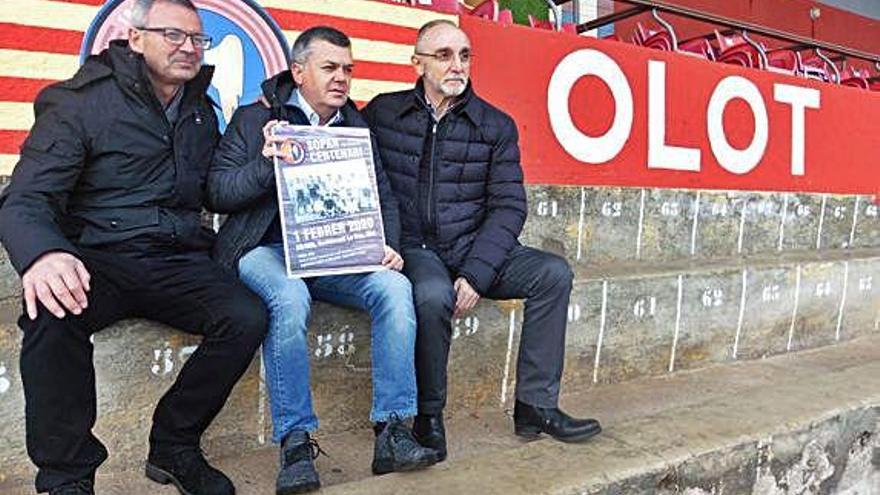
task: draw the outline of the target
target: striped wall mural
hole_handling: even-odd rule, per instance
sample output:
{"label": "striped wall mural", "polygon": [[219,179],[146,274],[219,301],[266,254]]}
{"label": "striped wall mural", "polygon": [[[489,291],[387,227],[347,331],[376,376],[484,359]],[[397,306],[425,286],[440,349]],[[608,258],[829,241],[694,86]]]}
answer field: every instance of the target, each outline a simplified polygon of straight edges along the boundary
{"label": "striped wall mural", "polygon": [[[33,101],[40,90],[50,83],[72,77],[79,65],[79,55],[84,35],[104,0],[2,0],[0,7],[0,177],[9,175],[18,159],[19,148],[33,122]],[[357,102],[362,103],[370,100],[376,94],[408,88],[415,79],[409,60],[418,27],[429,20],[442,17],[457,22],[457,17],[422,9],[375,0],[257,0],[280,27],[290,44],[302,30],[317,24],[331,25],[345,31],[352,39],[356,68],[351,97]]]}

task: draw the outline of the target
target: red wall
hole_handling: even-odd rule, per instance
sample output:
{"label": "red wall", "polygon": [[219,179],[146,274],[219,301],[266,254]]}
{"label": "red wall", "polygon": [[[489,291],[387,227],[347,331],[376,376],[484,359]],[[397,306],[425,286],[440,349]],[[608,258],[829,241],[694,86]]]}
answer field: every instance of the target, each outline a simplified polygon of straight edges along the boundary
{"label": "red wall", "polygon": [[[761,25],[846,46],[880,55],[880,21],[808,0],[667,0],[671,3]],[[686,38],[711,32],[712,26],[669,15],[663,17],[673,24],[680,39]],[[629,40],[636,21],[650,19],[649,13],[615,23],[615,32],[625,40]],[[815,6],[821,8],[821,17],[814,22],[810,19],[810,9]],[[623,2],[615,2],[615,10],[625,10],[631,6]]]}

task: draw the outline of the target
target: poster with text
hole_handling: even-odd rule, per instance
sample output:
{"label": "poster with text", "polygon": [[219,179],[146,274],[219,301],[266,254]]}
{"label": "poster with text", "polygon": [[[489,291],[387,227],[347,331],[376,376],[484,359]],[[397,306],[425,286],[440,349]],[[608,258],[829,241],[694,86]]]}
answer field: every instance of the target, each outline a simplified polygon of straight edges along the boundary
{"label": "poster with text", "polygon": [[274,134],[283,138],[279,144],[282,158],[275,157],[275,173],[288,277],[306,277],[366,272],[382,269],[385,241],[369,130],[361,128],[295,126],[280,123],[272,129]]}

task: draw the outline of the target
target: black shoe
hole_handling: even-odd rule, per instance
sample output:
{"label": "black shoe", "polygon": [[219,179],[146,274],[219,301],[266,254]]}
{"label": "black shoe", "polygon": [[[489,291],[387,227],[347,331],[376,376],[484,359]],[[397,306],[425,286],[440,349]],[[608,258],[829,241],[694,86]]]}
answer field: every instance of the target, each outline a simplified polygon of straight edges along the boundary
{"label": "black shoe", "polygon": [[235,495],[235,488],[229,478],[220,471],[209,465],[198,447],[177,448],[173,452],[165,453],[158,453],[151,450],[147,460],[145,474],[150,480],[162,484],[173,483],[182,495]]}
{"label": "black shoe", "polygon": [[434,450],[421,446],[414,437],[411,430],[401,419],[394,417],[387,423],[379,423],[373,428],[377,435],[375,442],[372,472],[377,475],[400,471],[410,471],[425,468],[438,462],[438,454]]}
{"label": "black shoe", "polygon": [[569,442],[576,442],[583,441],[601,432],[601,427],[598,421],[594,419],[579,419],[571,417],[558,408],[542,408],[529,405],[517,400],[515,404],[514,415],[515,434],[522,437],[535,438],[541,433],[545,433],[560,441]]}
{"label": "black shoe", "polygon": [[50,490],[48,495],[93,495],[95,494],[93,482],[90,480],[77,480],[77,481],[64,484]]}
{"label": "black shoe", "polygon": [[438,456],[438,462],[444,461],[447,456],[447,449],[445,429],[442,412],[436,415],[417,415],[414,420],[412,429],[415,439],[423,446],[434,450]]}
{"label": "black shoe", "polygon": [[315,440],[311,439],[307,432],[295,431],[287,435],[282,443],[280,455],[280,467],[276,483],[276,495],[290,495],[314,491],[320,488],[320,482],[314,461],[322,451]]}

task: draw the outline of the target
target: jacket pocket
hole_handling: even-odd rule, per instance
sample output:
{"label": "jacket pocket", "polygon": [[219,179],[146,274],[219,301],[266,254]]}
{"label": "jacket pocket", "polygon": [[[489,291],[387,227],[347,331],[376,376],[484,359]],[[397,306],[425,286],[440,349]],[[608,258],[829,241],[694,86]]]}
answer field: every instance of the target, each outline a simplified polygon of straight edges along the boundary
{"label": "jacket pocket", "polygon": [[79,244],[86,246],[93,246],[124,241],[149,232],[158,232],[159,220],[159,209],[155,207],[131,207],[93,210],[79,214],[79,218],[83,221],[84,225],[79,238]]}

